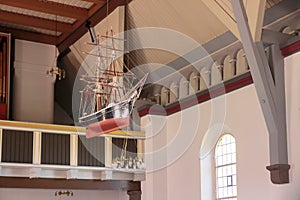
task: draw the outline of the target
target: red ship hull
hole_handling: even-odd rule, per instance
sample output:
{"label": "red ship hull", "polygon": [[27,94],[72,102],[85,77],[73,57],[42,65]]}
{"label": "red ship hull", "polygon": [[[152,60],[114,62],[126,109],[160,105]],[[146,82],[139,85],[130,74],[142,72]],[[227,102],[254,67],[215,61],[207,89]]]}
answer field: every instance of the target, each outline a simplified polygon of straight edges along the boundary
{"label": "red ship hull", "polygon": [[97,122],[90,124],[86,127],[86,138],[90,138],[94,137],[110,132],[129,126],[130,122],[130,117],[124,117],[120,118],[112,118]]}

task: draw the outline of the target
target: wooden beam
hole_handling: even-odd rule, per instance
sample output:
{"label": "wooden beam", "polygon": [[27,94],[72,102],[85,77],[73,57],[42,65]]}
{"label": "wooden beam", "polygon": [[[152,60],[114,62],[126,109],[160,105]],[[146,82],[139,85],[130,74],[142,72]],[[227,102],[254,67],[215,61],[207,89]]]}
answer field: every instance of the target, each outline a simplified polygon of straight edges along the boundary
{"label": "wooden beam", "polygon": [[72,29],[72,25],[67,23],[59,22],[54,21],[36,17],[26,15],[13,13],[12,12],[0,11],[0,21],[4,21],[10,23],[17,24],[39,28],[44,29],[55,31],[57,30],[59,32],[70,32]]}
{"label": "wooden beam", "polygon": [[260,1],[254,0],[249,0],[251,1],[247,1],[247,8],[246,13],[247,11],[247,16],[249,25],[253,40],[256,42],[261,40],[262,31],[264,15],[265,14],[266,0],[258,0]]}
{"label": "wooden beam", "polygon": [[[80,38],[88,31],[86,27],[85,28],[85,23],[87,20],[91,21],[91,26],[94,26],[104,19],[107,15],[107,11],[106,4],[101,5],[97,4],[89,13],[90,15],[91,16],[84,21],[79,21],[72,27],[74,27],[74,31],[70,34],[69,35],[64,37],[60,37],[59,43],[57,46],[60,52],[64,51],[66,49],[70,46]],[[109,14],[119,6],[126,5],[126,3],[130,2],[131,1],[121,0],[110,0],[109,3],[108,12]]]}
{"label": "wooden beam", "polygon": [[[289,182],[289,171],[287,145],[286,114],[285,106],[284,67],[284,63],[283,58],[280,53],[279,45],[274,43],[271,47],[271,57],[268,61],[262,42],[254,42],[251,34],[249,25],[247,20],[246,13],[242,0],[232,0],[232,5],[239,30],[243,46],[251,72],[260,104],[262,109],[269,135],[270,161],[271,165],[267,168],[271,171],[271,179],[273,183],[280,184]],[[282,179],[277,179],[273,176],[282,177]]]}
{"label": "wooden beam", "polygon": [[141,189],[140,182],[127,181],[123,180],[111,180],[107,181],[93,180],[71,179],[54,179],[34,178],[34,179],[19,177],[0,177],[0,188],[21,188],[44,189],[71,189],[94,190],[115,190],[140,191]]}
{"label": "wooden beam", "polygon": [[49,35],[40,33],[27,31],[23,30],[16,29],[4,27],[0,27],[0,32],[9,33],[11,33],[14,38],[19,39],[25,40],[42,43],[50,44],[55,45],[56,43],[57,38],[54,36]]}
{"label": "wooden beam", "polygon": [[27,9],[42,12],[56,15],[68,17],[78,19],[84,19],[89,16],[88,15],[88,10],[86,9],[68,5],[54,2],[38,0],[15,0],[11,1],[5,0],[0,0],[0,4]]}

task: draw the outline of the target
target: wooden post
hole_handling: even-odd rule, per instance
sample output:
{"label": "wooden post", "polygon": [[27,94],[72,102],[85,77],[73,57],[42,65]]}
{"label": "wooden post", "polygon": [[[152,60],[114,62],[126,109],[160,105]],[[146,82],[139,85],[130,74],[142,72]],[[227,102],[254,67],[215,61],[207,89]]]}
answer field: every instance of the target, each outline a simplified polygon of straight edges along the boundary
{"label": "wooden post", "polygon": [[141,200],[141,196],[142,192],[137,190],[138,191],[127,191],[127,193],[129,196],[129,200]]}
{"label": "wooden post", "polygon": [[287,140],[285,97],[284,61],[280,51],[279,45],[274,42],[271,46],[271,58],[269,61],[265,53],[264,47],[262,42],[254,42],[250,30],[246,13],[243,2],[242,0],[232,0],[232,5],[235,16],[246,56],[259,100],[262,109],[269,134],[270,164],[267,168],[271,173],[271,181],[275,184],[280,184],[289,183],[289,172],[290,166],[288,163]]}
{"label": "wooden post", "polygon": [[33,164],[41,164],[41,141],[42,133],[38,131],[34,131],[33,136]]}
{"label": "wooden post", "polygon": [[138,139],[137,142],[137,157],[140,158],[144,159],[143,154],[144,156],[144,140]]}
{"label": "wooden post", "polygon": [[112,167],[112,137],[105,137],[105,167]]}
{"label": "wooden post", "polygon": [[73,166],[77,166],[78,164],[78,136],[75,134],[71,134],[70,137],[70,165]]}

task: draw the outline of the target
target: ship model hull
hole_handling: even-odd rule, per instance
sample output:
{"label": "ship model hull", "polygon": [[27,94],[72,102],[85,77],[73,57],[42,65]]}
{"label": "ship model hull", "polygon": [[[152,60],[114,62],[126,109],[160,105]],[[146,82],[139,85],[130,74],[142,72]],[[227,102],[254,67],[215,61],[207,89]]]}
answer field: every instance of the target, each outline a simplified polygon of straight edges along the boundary
{"label": "ship model hull", "polygon": [[[105,36],[99,36],[96,42],[89,44],[96,47],[96,54],[92,53],[89,55],[97,56],[97,61],[95,65],[95,72],[82,76],[81,80],[85,82],[86,84],[85,88],[81,91],[81,98],[79,120],[80,125],[86,127],[86,137],[89,138],[124,128],[130,125],[130,117],[135,103],[139,96],[147,78],[148,74],[145,75],[139,80],[137,76],[130,71],[122,62],[120,63],[117,58],[123,55],[124,40],[115,37],[112,29],[109,33],[108,31]],[[102,38],[105,40],[101,43]]]}
{"label": "ship model hull", "polygon": [[88,116],[80,118],[80,121],[81,125],[86,126],[86,138],[90,138],[103,134],[117,130],[129,126],[130,122],[130,115],[132,108],[132,100],[126,101],[128,100],[121,102],[111,106],[107,107],[96,112]]}
{"label": "ship model hull", "polygon": [[89,115],[84,116],[79,118],[79,122],[81,125],[86,127],[86,137],[89,138],[95,137],[103,134],[124,128],[130,125],[130,115],[133,109],[135,102],[138,98],[147,78],[148,74],[146,74],[126,95],[125,93],[124,100],[117,103],[114,103],[104,108]]}

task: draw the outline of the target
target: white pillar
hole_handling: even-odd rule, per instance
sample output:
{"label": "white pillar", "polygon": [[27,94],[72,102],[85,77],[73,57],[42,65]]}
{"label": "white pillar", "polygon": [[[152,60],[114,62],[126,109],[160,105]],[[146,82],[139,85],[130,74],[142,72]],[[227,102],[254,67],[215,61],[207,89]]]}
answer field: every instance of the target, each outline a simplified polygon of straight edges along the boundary
{"label": "white pillar", "polygon": [[78,135],[76,134],[71,134],[70,137],[70,165],[73,166],[77,166],[78,164]]}
{"label": "white pillar", "polygon": [[42,133],[39,131],[34,131],[33,134],[33,164],[37,164],[37,165],[41,164],[41,159],[42,143],[41,145],[42,141]]}

